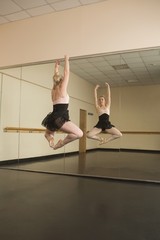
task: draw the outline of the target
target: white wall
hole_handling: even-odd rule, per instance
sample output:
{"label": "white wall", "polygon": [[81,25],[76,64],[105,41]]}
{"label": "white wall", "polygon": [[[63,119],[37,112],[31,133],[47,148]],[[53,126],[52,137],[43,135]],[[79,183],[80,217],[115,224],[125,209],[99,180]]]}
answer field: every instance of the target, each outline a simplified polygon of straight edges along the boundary
{"label": "white wall", "polygon": [[159,29],[160,23],[160,13],[159,15],[160,4],[160,0],[108,0],[108,1],[97,3],[99,4],[88,5],[78,8],[46,15],[6,24],[0,25],[0,51],[1,55],[0,62],[0,67],[35,62],[44,61],[53,59],[62,58],[65,53],[68,53],[71,57],[91,54],[95,54],[151,47],[156,47],[160,45],[160,33]]}

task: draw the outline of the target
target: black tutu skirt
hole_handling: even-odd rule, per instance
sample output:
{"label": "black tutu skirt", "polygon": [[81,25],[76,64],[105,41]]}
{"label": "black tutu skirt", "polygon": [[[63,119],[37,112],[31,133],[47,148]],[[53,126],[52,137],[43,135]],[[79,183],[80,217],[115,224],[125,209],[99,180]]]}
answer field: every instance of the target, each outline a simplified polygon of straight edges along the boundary
{"label": "black tutu skirt", "polygon": [[105,131],[107,129],[111,129],[111,128],[116,126],[112,125],[110,121],[109,120],[109,115],[105,113],[99,116],[99,121],[98,122],[94,127],[102,129],[102,131]]}
{"label": "black tutu skirt", "polygon": [[47,115],[43,120],[41,124],[43,126],[47,128],[48,130],[53,131],[59,130],[63,125],[65,122],[70,121],[69,118],[68,104],[57,104],[53,106],[53,111],[48,114]]}

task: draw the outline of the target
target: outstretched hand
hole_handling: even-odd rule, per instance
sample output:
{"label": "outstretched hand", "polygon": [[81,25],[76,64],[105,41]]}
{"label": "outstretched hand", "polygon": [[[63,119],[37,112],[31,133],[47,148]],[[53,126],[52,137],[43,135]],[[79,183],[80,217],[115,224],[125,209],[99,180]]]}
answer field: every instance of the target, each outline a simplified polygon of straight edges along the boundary
{"label": "outstretched hand", "polygon": [[64,56],[65,60],[69,60],[69,57],[66,53]]}
{"label": "outstretched hand", "polygon": [[108,88],[109,86],[109,85],[106,81],[105,84]]}
{"label": "outstretched hand", "polygon": [[60,64],[60,60],[56,60],[55,65],[55,67],[58,67]]}
{"label": "outstretched hand", "polygon": [[100,86],[101,85],[96,85],[95,90],[97,90]]}

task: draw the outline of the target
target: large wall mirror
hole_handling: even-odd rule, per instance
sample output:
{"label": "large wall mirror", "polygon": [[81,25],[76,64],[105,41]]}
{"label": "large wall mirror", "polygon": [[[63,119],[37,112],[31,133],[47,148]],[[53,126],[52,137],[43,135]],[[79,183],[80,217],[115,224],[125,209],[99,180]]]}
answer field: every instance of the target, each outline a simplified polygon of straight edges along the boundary
{"label": "large wall mirror", "polygon": [[[68,91],[70,96],[70,102],[69,107],[70,115],[70,119],[79,126],[84,131],[84,135],[82,139],[72,142],[60,149],[56,150],[50,149],[47,142],[44,137],[44,130],[40,123],[48,112],[52,111],[52,103],[50,97],[50,93],[52,85],[52,79],[55,59],[51,62],[46,62],[29,65],[12,67],[0,70],[0,102],[1,110],[0,114],[1,122],[1,130],[0,135],[1,143],[1,147],[0,167],[7,168],[57,173],[99,177],[105,177],[115,179],[125,179],[160,182],[160,129],[159,125],[160,119],[160,48],[153,48],[149,49],[140,49],[132,51],[99,54],[74,58],[70,58],[70,69],[71,71]],[[94,89],[96,84],[100,84],[99,95],[105,94],[105,82],[108,82],[111,88],[111,108],[110,121],[123,133],[122,137],[106,144],[100,145],[95,141],[86,138],[86,132],[89,130],[97,123],[98,119],[94,104]],[[64,138],[65,134],[58,131],[55,135],[55,142],[60,138]],[[63,61],[62,59],[61,69],[63,72]],[[100,135],[104,136],[104,132]]]}

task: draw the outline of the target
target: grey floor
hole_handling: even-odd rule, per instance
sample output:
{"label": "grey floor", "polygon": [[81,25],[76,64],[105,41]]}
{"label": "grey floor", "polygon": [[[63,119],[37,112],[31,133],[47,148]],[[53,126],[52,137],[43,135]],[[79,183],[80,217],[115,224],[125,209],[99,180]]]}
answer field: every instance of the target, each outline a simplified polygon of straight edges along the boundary
{"label": "grey floor", "polygon": [[142,183],[123,181],[84,177],[66,176],[43,173],[37,173],[14,170],[0,169],[0,239],[5,240],[90,240],[160,240],[160,184],[151,183]]}

